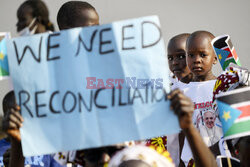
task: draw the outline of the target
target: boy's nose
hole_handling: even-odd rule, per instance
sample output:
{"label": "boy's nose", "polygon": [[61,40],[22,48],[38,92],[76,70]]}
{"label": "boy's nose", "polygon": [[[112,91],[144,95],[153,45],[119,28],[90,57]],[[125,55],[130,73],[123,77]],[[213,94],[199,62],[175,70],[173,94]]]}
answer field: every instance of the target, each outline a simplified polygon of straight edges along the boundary
{"label": "boy's nose", "polygon": [[177,59],[175,57],[173,60],[173,65],[178,65],[179,63]]}
{"label": "boy's nose", "polygon": [[193,61],[196,63],[200,63],[201,61],[201,57],[199,55],[195,55],[193,58]]}

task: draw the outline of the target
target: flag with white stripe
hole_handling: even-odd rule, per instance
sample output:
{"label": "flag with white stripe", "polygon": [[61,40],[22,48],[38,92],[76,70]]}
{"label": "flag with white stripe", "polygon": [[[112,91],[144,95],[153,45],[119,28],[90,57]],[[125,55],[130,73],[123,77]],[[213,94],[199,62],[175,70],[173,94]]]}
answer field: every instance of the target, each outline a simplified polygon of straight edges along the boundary
{"label": "flag with white stripe", "polygon": [[225,139],[229,139],[246,136],[250,135],[250,87],[245,87],[247,88],[242,88],[230,91],[223,93],[217,97],[217,102],[219,113],[220,119],[222,123],[223,129],[223,131]]}
{"label": "flag with white stripe", "polygon": [[229,35],[222,35],[213,39],[211,43],[219,61],[223,70],[225,70],[229,65],[231,63],[238,64],[236,65],[241,66],[241,64],[237,55],[234,47],[232,43]]}

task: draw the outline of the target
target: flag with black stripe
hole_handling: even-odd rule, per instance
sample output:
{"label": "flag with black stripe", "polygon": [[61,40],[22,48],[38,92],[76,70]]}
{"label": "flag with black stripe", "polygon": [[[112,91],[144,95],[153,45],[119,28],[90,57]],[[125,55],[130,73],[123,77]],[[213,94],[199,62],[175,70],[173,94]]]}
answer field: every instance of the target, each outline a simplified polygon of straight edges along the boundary
{"label": "flag with black stripe", "polygon": [[217,102],[219,113],[220,119],[222,123],[224,136],[225,139],[230,139],[245,136],[250,135],[250,87],[245,87],[247,88],[242,88],[230,91],[223,93],[218,96],[217,97]]}
{"label": "flag with black stripe", "polygon": [[232,43],[229,35],[222,35],[213,39],[211,43],[219,61],[223,70],[224,70],[228,67],[230,63],[233,63],[238,65],[241,66],[241,64],[237,55],[234,47]]}

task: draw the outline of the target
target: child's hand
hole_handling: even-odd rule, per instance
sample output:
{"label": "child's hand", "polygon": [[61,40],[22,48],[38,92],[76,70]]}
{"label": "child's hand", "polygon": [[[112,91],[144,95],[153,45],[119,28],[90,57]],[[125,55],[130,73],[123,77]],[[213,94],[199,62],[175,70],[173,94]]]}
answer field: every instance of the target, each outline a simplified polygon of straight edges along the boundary
{"label": "child's hand", "polygon": [[193,102],[178,89],[174,89],[176,90],[171,91],[169,95],[168,94],[168,98],[171,102],[171,107],[174,111],[177,116],[178,116],[180,127],[184,130],[190,128],[192,125],[193,127],[192,119],[192,115],[194,110],[194,106]]}
{"label": "child's hand", "polygon": [[8,109],[6,114],[3,119],[2,126],[3,126],[3,130],[9,135],[16,139],[16,140],[21,141],[21,137],[19,129],[22,125],[23,119],[20,113],[19,114],[20,107],[16,105],[15,107],[11,108]]}

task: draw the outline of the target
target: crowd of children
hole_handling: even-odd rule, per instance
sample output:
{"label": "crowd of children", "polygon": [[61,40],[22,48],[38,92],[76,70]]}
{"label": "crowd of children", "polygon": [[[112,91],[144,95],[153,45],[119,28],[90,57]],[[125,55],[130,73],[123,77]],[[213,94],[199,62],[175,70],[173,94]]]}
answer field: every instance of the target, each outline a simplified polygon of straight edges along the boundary
{"label": "crowd of children", "polygon": [[[217,58],[210,42],[215,38],[213,34],[207,31],[196,31],[190,34],[186,33],[177,35],[170,39],[167,46],[167,56],[169,68],[173,75],[172,80],[171,91],[167,98],[170,100],[172,109],[177,116],[182,130],[179,134],[174,134],[161,138],[166,141],[164,149],[160,149],[156,146],[139,144],[127,144],[84,150],[79,150],[74,152],[74,158],[70,157],[70,152],[65,153],[61,152],[54,155],[45,155],[30,157],[23,157],[21,143],[21,136],[18,128],[22,127],[23,119],[20,113],[20,108],[16,103],[13,90],[4,97],[3,104],[4,118],[2,124],[4,130],[8,136],[0,141],[0,166],[9,166],[13,167],[30,166],[36,167],[41,166],[66,166],[69,161],[72,166],[99,166],[124,167],[129,166],[133,167],[188,166],[193,166],[208,167],[217,166],[216,161],[216,156],[223,155],[219,150],[220,144],[223,136],[222,127],[218,114],[213,108],[214,86],[217,78],[212,71],[213,65],[217,63]],[[29,35],[46,32],[54,32],[54,25],[49,21],[49,13],[47,8],[43,1],[39,0],[27,0],[18,8],[17,15],[18,19],[17,30],[20,36]],[[57,16],[57,23],[60,30],[86,26],[99,25],[99,16],[95,8],[87,2],[79,1],[70,1],[63,4],[59,10]],[[237,150],[238,152],[237,156],[240,160],[240,165],[245,167],[250,166],[250,137],[246,136],[236,140],[233,144],[229,144],[233,142],[225,142],[223,146],[228,147],[230,151]],[[242,85],[249,86],[249,72],[245,72],[247,79],[243,81],[237,80]],[[235,73],[240,73],[237,69]]]}

